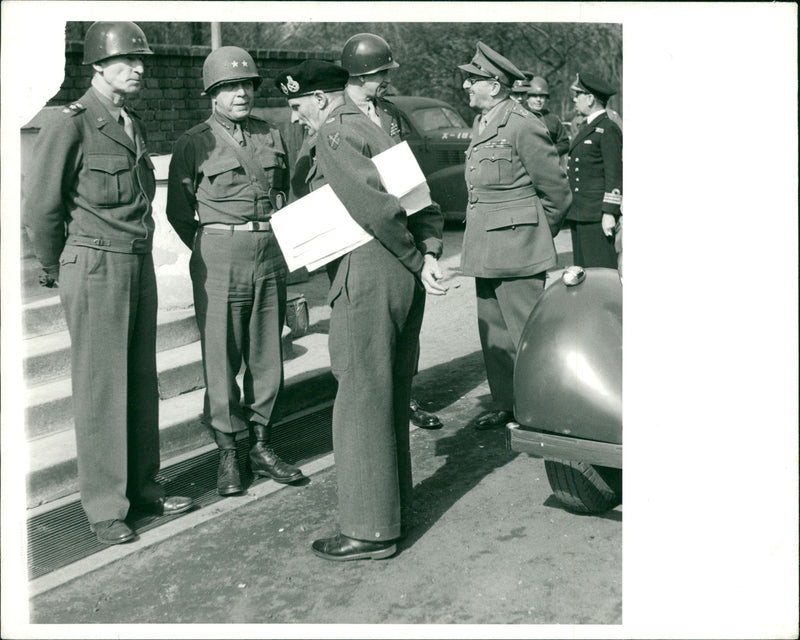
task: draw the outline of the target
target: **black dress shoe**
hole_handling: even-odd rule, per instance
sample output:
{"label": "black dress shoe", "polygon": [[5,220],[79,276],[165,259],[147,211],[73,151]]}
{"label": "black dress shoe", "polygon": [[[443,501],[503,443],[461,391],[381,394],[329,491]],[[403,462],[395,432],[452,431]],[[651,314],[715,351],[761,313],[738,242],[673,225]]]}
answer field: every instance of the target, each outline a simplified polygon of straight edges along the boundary
{"label": "black dress shoe", "polygon": [[294,482],[304,478],[302,471],[298,468],[282,460],[274,451],[271,446],[258,440],[255,445],[250,449],[249,456],[253,473],[257,475],[270,478],[280,483],[286,484]]}
{"label": "black dress shoe", "polygon": [[217,482],[217,491],[219,495],[224,496],[232,495],[242,493],[244,490],[239,470],[237,453],[237,449],[219,449],[219,456]]}
{"label": "black dress shoe", "polygon": [[509,422],[513,421],[513,414],[511,411],[503,410],[497,410],[493,411],[487,411],[479,415],[475,420],[475,428],[478,430],[487,430],[497,428],[505,425]]}
{"label": "black dress shoe", "polygon": [[321,539],[312,542],[312,551],[318,556],[325,559],[335,561],[344,561],[364,559],[382,559],[387,558],[396,553],[397,548],[394,541],[375,542],[358,540],[344,535],[339,534],[331,538]]}
{"label": "black dress shoe", "polygon": [[132,506],[133,510],[154,514],[160,516],[168,516],[183,513],[192,508],[193,502],[192,498],[181,496],[171,496],[169,497],[163,497],[156,500],[144,503],[138,503]]}
{"label": "black dress shoe", "polygon": [[101,521],[90,525],[91,529],[96,535],[98,541],[103,544],[110,545],[120,544],[128,542],[135,538],[135,534],[124,521],[116,519]]}
{"label": "black dress shoe", "polygon": [[434,430],[442,428],[442,423],[436,415],[425,411],[420,408],[419,403],[412,398],[410,402],[411,416],[411,422],[418,427],[426,429]]}

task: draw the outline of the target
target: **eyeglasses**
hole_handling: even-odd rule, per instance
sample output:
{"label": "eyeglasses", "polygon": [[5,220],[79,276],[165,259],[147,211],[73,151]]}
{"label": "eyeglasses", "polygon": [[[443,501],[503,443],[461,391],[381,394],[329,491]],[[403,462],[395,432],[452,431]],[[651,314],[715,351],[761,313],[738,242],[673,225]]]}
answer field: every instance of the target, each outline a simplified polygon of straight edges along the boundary
{"label": "eyeglasses", "polygon": [[467,86],[471,86],[480,82],[484,82],[495,81],[494,78],[490,78],[478,76],[469,76],[465,78],[464,82]]}
{"label": "eyeglasses", "polygon": [[590,92],[579,90],[575,90],[573,89],[574,92],[577,98],[578,95],[591,95]]}
{"label": "eyeglasses", "polygon": [[548,94],[528,94],[528,97],[533,98],[540,98],[544,99],[548,97]]}

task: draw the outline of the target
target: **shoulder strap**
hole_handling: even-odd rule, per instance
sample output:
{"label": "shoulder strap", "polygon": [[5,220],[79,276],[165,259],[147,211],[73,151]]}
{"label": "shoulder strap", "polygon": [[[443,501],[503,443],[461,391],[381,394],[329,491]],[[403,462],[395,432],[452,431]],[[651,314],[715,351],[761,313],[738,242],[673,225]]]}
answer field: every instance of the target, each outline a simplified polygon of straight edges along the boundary
{"label": "shoulder strap", "polygon": [[210,126],[219,136],[223,140],[231,147],[244,168],[248,176],[255,178],[263,191],[268,194],[271,186],[268,180],[267,175],[263,168],[259,166],[249,154],[245,154],[242,150],[239,144],[212,115],[207,121]]}

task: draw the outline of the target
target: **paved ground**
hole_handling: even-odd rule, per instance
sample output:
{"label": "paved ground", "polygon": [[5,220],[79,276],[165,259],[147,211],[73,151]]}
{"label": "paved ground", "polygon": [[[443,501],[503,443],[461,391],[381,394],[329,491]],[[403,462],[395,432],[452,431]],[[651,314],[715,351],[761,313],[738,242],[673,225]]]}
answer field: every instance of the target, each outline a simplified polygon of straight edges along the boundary
{"label": "paved ground", "polygon": [[[415,514],[412,532],[394,559],[333,564],[313,556],[309,548],[313,540],[336,532],[336,474],[331,455],[310,465],[310,483],[223,501],[220,507],[195,512],[169,523],[169,535],[155,536],[109,564],[115,550],[96,560],[99,567],[30,599],[32,623],[569,623],[621,624],[621,507],[601,517],[581,517],[565,512],[551,496],[542,461],[508,451],[502,430],[477,433],[469,423],[488,396],[474,315],[473,280],[456,276],[460,231],[449,231],[443,264],[450,289],[446,298],[429,297],[423,329],[420,372],[415,381],[415,393],[446,422],[442,431],[412,430],[415,489]],[[311,322],[322,329],[327,319],[324,309],[314,309]],[[312,300],[316,298],[317,280],[297,286]],[[559,250],[565,251],[564,236],[559,237]]]}

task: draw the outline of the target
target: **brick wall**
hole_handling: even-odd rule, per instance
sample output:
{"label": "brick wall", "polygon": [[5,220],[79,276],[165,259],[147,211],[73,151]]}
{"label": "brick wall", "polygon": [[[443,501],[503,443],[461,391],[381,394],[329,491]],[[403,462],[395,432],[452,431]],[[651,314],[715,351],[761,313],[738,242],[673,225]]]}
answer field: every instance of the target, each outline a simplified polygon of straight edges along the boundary
{"label": "brick wall", "polygon": [[[145,78],[143,87],[131,104],[144,119],[148,133],[148,145],[152,153],[171,153],[173,144],[179,135],[210,116],[210,102],[208,97],[202,96],[202,66],[205,58],[211,51],[210,47],[197,46],[152,44],[154,55],[145,57]],[[279,71],[311,57],[334,61],[339,54],[297,51],[250,50],[264,81],[256,94],[255,109],[260,114],[288,115],[285,98],[270,81]],[[47,106],[64,105],[79,99],[90,85],[92,74],[91,65],[82,65],[83,42],[66,42],[65,79],[58,93],[48,102]]]}

